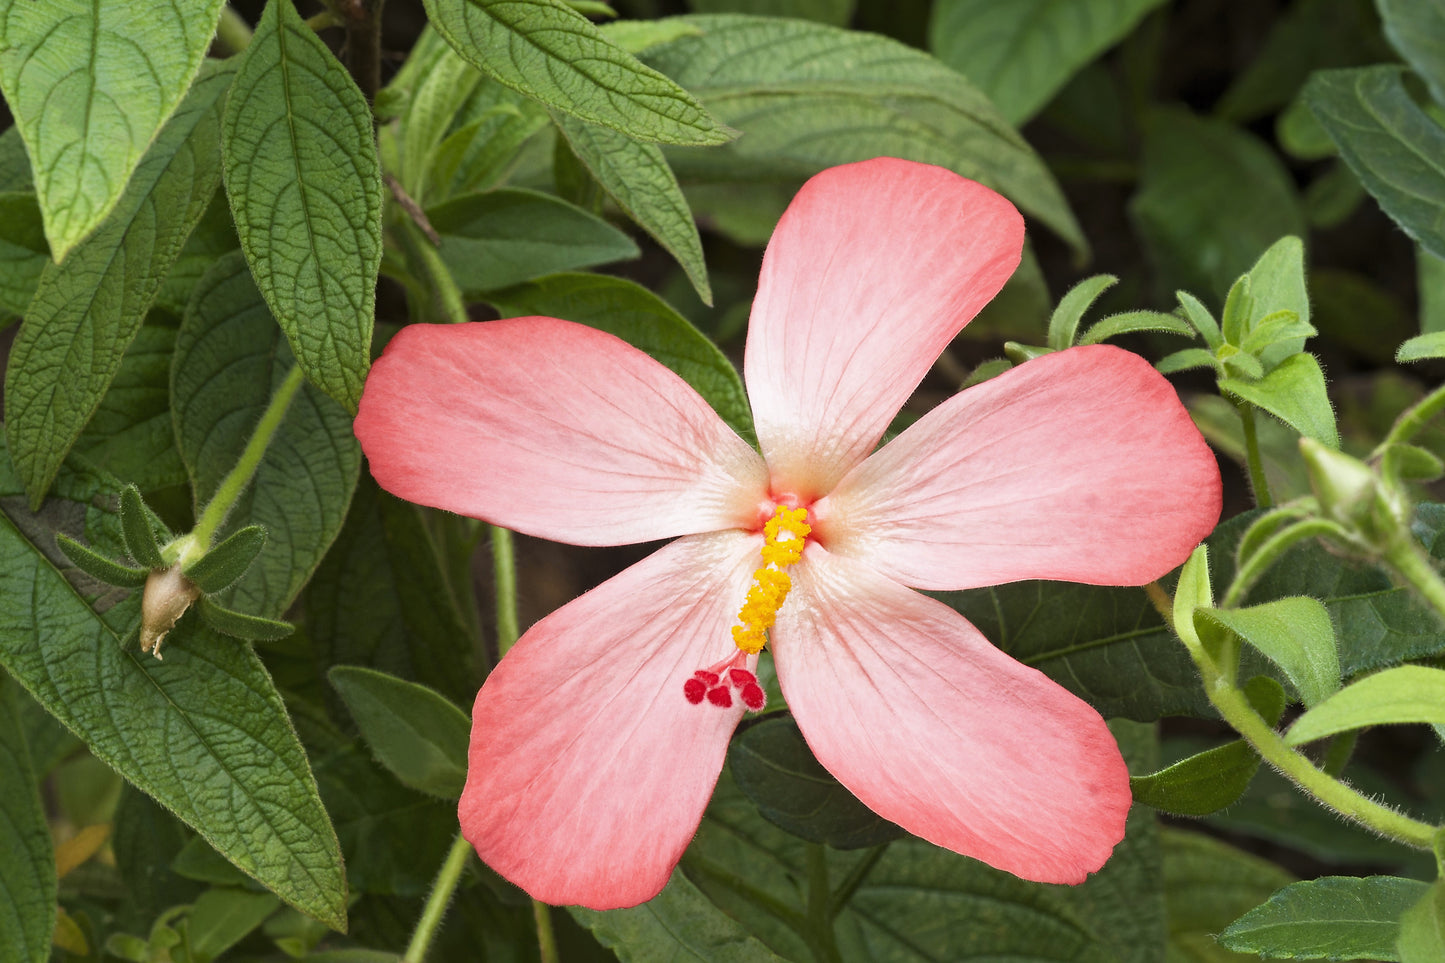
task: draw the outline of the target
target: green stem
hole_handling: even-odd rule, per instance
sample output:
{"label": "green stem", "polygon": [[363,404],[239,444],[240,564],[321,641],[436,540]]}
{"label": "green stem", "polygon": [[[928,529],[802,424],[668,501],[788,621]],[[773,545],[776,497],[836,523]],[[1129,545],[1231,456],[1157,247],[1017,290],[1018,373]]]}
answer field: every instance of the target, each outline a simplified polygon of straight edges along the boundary
{"label": "green stem", "polygon": [[232,7],[228,5],[222,8],[217,26],[216,41],[220,47],[232,54],[239,54],[248,47],[252,40],[253,32],[249,24]]}
{"label": "green stem", "polygon": [[1270,508],[1273,504],[1261,457],[1256,428],[1254,408],[1249,403],[1240,401],[1235,403],[1242,422],[1249,479],[1256,506],[1262,508]]}
{"label": "green stem", "polygon": [[1441,619],[1445,621],[1445,581],[1418,544],[1407,537],[1397,539],[1385,556],[1385,561],[1431,605]]}
{"label": "green stem", "polygon": [[1283,738],[1259,716],[1239,689],[1214,675],[1207,660],[1199,664],[1205,675],[1205,687],[1209,698],[1227,722],[1247,740],[1266,761],[1322,803],[1344,816],[1388,837],[1416,848],[1430,850],[1436,828],[1408,817],[1368,798],[1319,769],[1306,757],[1286,744]]}
{"label": "green stem", "polygon": [[517,610],[515,556],[512,532],[504,527],[489,525],[492,546],[496,616],[496,627],[499,657],[504,656],[520,636]]}
{"label": "green stem", "polygon": [[832,900],[826,849],[822,844],[813,843],[808,846],[808,885],[807,900],[808,936],[807,941],[816,959],[822,963],[840,963],[833,927]]}
{"label": "green stem", "polygon": [[454,892],[472,849],[471,845],[459,832],[438,874],[403,959],[401,963],[422,963]]}
{"label": "green stem", "polygon": [[[253,477],[291,402],[304,380],[300,365],[292,368],[273,395],[234,467],[221,481],[188,537],[191,550],[203,553],[208,550],[215,534]],[[184,563],[187,559],[175,559]]]}
{"label": "green stem", "polygon": [[1382,450],[1392,445],[1409,442],[1431,419],[1445,409],[1445,384],[1436,389],[1401,415],[1377,450]]}
{"label": "green stem", "polygon": [[433,306],[439,309],[444,321],[452,323],[462,323],[470,320],[461,292],[435,245],[427,239],[418,225],[409,215],[399,219],[401,237],[413,269],[420,269],[424,276],[424,280],[434,296]]}
{"label": "green stem", "polygon": [[871,849],[866,857],[857,863],[830,898],[829,918],[833,919],[838,915],[888,848],[889,844],[885,842]]}
{"label": "green stem", "polygon": [[540,958],[541,963],[559,963],[560,959],[550,916],[550,908],[547,904],[533,899],[533,912],[539,940]]}
{"label": "green stem", "polygon": [[1272,535],[1240,566],[1219,607],[1227,609],[1237,607],[1248,592],[1269,567],[1296,543],[1307,538],[1327,536],[1348,539],[1348,533],[1338,524],[1327,519],[1310,518],[1291,525]]}

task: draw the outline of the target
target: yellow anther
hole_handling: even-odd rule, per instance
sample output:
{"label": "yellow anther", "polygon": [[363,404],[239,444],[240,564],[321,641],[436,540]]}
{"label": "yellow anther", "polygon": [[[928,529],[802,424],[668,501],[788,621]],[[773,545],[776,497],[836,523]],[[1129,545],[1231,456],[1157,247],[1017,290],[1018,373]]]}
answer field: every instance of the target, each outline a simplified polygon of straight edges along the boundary
{"label": "yellow anther", "polygon": [[751,585],[738,617],[740,624],[731,629],[736,646],[745,653],[756,654],[767,642],[767,631],[775,623],[777,613],[791,587],[791,580],[783,569],[800,559],[811,527],[806,524],[807,513],[805,509],[793,509],[779,505],[764,527],[765,542],[761,554],[764,565],[755,571]]}

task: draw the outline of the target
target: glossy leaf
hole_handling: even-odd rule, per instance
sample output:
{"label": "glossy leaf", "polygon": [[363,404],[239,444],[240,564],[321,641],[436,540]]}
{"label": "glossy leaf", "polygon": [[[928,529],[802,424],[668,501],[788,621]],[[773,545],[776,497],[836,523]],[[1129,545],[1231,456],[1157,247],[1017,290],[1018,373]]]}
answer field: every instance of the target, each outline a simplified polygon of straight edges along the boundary
{"label": "glossy leaf", "polygon": [[0,820],[7,829],[0,837],[0,945],[10,948],[17,963],[43,963],[50,958],[50,944],[56,921],[57,882],[54,850],[36,775],[16,708],[16,700],[28,698],[17,687],[0,678],[0,784],[6,788],[0,795]]}
{"label": "glossy leaf", "polygon": [[553,276],[489,295],[489,300],[506,316],[546,315],[582,323],[612,333],[651,355],[692,385],[737,433],[746,439],[752,438],[751,414],[738,372],[719,349],[664,301],[633,282],[601,275],[567,274]]}
{"label": "glossy leaf", "polygon": [[875,846],[906,835],[903,830],[872,812],[817,762],[793,719],[785,716],[774,716],[762,719],[736,735],[729,748],[728,763],[739,789],[757,804],[760,813],[772,823],[807,841],[827,844],[836,849],[854,849]]}
{"label": "glossy leaf", "polygon": [[1223,379],[1219,382],[1220,389],[1245,400],[1277,417],[1305,436],[1312,438],[1332,448],[1339,448],[1339,438],[1332,406],[1327,393],[1323,372],[1314,356],[1306,353],[1298,353],[1290,356],[1258,381]]}
{"label": "glossy leaf", "polygon": [[1267,902],[1245,914],[1218,935],[1221,943],[1230,949],[1275,958],[1352,960],[1356,959],[1397,960],[1395,944],[1400,932],[1400,916],[1426,893],[1428,884],[1414,880],[1385,876],[1366,877],[1330,876],[1294,883],[1276,892]]}
{"label": "glossy leaf", "polygon": [[6,436],[12,458],[25,480],[32,506],[37,505],[62,461],[101,402],[164,279],[219,182],[220,164],[216,142],[223,96],[232,79],[231,67],[208,67],[145,156],[122,200],[102,228],[72,252],[63,265],[46,267],[8,360],[5,387]]}
{"label": "glossy leaf", "polygon": [[182,101],[210,43],[223,0],[178,4],[163,0],[138,0],[121,4],[94,4],[86,0],[0,0],[0,88],[36,166],[46,174],[37,182],[46,231],[55,260],[63,263],[77,245],[111,215],[163,125]]}
{"label": "glossy leaf", "polygon": [[1445,234],[1437,215],[1445,199],[1445,131],[1416,104],[1403,85],[1403,70],[1393,65],[1355,69],[1322,71],[1312,76],[1302,95],[1341,152],[1343,158],[1385,212],[1408,234],[1434,255],[1445,257]]}
{"label": "glossy leaf", "polygon": [[637,257],[640,251],[627,235],[599,218],[556,197],[536,191],[513,188],[498,189],[460,196],[428,210],[428,219],[442,237],[441,255],[460,288],[470,295],[500,289],[555,272],[573,270]]}
{"label": "glossy leaf", "polygon": [[458,799],[465,781],[471,724],[467,714],[432,689],[375,670],[353,666],[337,666],[328,671],[328,678],[341,696],[374,755],[404,786],[445,799]]}
{"label": "glossy leaf", "polygon": [[430,23],[465,60],[495,80],[550,107],[588,122],[608,127],[640,140],[687,145],[716,145],[730,140],[736,134],[719,125],[691,94],[606,39],[596,27],[559,0],[424,0]]}
{"label": "glossy leaf", "polygon": [[1241,609],[1207,609],[1199,611],[1195,616],[1234,632],[1270,659],[1283,670],[1307,706],[1315,705],[1340,688],[1340,670],[1333,626],[1325,606],[1314,598],[1291,597]]}
{"label": "glossy leaf", "polygon": [[746,134],[721,150],[669,154],[682,183],[806,177],[828,166],[885,155],[938,164],[994,187],[1081,252],[1088,244],[1051,174],[1035,153],[980,92],[958,74],[926,54],[884,37],[806,22],[763,17],[697,15],[678,19],[703,31],[652,49],[645,59],[698,96],[721,120]]}
{"label": "glossy leaf", "polygon": [[1330,735],[1375,725],[1405,723],[1445,724],[1445,670],[1413,665],[1405,665],[1372,674],[1342,689],[1301,716],[1285,735],[1289,745],[1299,745]]}
{"label": "glossy leaf", "polygon": [[[177,339],[172,371],[172,398],[178,446],[193,484],[198,507],[206,504],[237,461],[274,390],[295,365],[239,251],[218,260],[198,284]],[[271,619],[283,615],[341,528],[360,467],[360,450],[352,434],[349,414],[338,404],[308,384],[297,393],[247,489],[238,500],[220,534],[224,536],[250,525],[261,525],[268,533],[267,544],[244,579],[217,601],[228,607]]]}
{"label": "glossy leaf", "polygon": [[1001,114],[1013,124],[1022,124],[1040,110],[1075,72],[1127,35],[1143,16],[1163,0],[1022,0],[1001,4],[983,0],[942,0],[933,7],[929,28],[929,46],[938,58],[967,77],[995,102]]}
{"label": "glossy leaf", "polygon": [[679,262],[702,302],[711,306],[712,296],[700,238],[691,210],[663,153],[656,146],[637,141],[609,129],[558,116],[556,125],[576,156],[625,214],[645,230]]}
{"label": "glossy leaf", "polygon": [[345,929],[346,890],[340,852],[307,762],[280,696],[256,655],[185,617],[167,638],[164,662],[143,655],[134,643],[139,614],[139,594],[103,587],[69,566],[53,547],[56,522],[100,551],[121,552],[120,524],[113,508],[120,488],[113,481],[85,471],[62,470],[55,494],[38,515],[28,512],[21,484],[5,460],[0,471],[0,662],[49,712],[84,738],[96,756],[175,813],[236,865],[292,905],[338,929]]}
{"label": "glossy leaf", "polygon": [[249,46],[241,56],[233,94],[227,102],[222,138],[226,186],[240,241],[258,285],[308,379],[354,412],[369,365],[377,277],[380,268],[382,187],[370,109],[364,96],[326,45],[297,14],[290,0],[270,0]]}

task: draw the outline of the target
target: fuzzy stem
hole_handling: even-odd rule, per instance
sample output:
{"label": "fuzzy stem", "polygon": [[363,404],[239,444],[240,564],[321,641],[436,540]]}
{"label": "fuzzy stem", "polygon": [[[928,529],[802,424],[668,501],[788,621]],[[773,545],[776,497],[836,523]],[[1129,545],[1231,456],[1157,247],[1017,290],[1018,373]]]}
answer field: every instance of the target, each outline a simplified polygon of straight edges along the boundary
{"label": "fuzzy stem", "polygon": [[228,4],[221,10],[215,39],[218,45],[231,55],[238,54],[245,50],[251,43],[253,32],[248,23]]}
{"label": "fuzzy stem", "polygon": [[533,913],[539,941],[539,951],[540,963],[559,963],[560,959],[550,916],[550,907],[541,901],[533,900]]}
{"label": "fuzzy stem", "polygon": [[1248,403],[1240,401],[1235,404],[1240,416],[1243,430],[1249,479],[1256,506],[1260,508],[1270,508],[1273,504],[1266,476],[1264,470],[1257,436],[1254,407]]}
{"label": "fuzzy stem", "polygon": [[290,371],[275,392],[262,415],[235,466],[222,480],[200,516],[189,537],[190,543],[202,552],[208,550],[215,534],[255,474],[270,442],[278,430],[289,406],[304,380],[300,365],[295,365]]}
{"label": "fuzzy stem", "polygon": [[459,833],[453,843],[438,874],[403,959],[401,963],[423,963],[430,944],[438,929],[472,850],[471,844]]}
{"label": "fuzzy stem", "polygon": [[517,610],[515,556],[512,532],[505,528],[489,524],[493,556],[497,643],[499,657],[504,656],[520,636]]}
{"label": "fuzzy stem", "polygon": [[454,279],[441,257],[439,250],[425,236],[422,228],[409,216],[399,220],[400,239],[409,256],[408,263],[413,270],[421,269],[426,287],[431,291],[434,298],[433,306],[440,309],[444,321],[451,323],[463,323],[469,320],[464,299]]}
{"label": "fuzzy stem", "polygon": [[1385,439],[1380,446],[1381,451],[1391,445],[1409,442],[1433,417],[1445,409],[1445,386],[1440,386],[1400,416]]}
{"label": "fuzzy stem", "polygon": [[1404,537],[1396,540],[1385,556],[1385,561],[1429,603],[1441,619],[1445,621],[1445,581],[1421,548],[1411,539]]}

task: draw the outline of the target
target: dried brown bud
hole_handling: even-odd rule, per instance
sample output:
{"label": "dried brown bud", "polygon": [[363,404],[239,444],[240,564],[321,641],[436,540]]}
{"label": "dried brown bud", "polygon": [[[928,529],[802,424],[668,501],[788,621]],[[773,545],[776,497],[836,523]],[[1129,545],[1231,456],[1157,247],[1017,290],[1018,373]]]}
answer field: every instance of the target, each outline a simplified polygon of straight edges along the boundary
{"label": "dried brown bud", "polygon": [[141,648],[161,660],[159,648],[165,637],[181,616],[200,595],[200,591],[182,574],[179,562],[168,569],[152,571],[145,585],[142,600],[142,622],[140,634]]}

